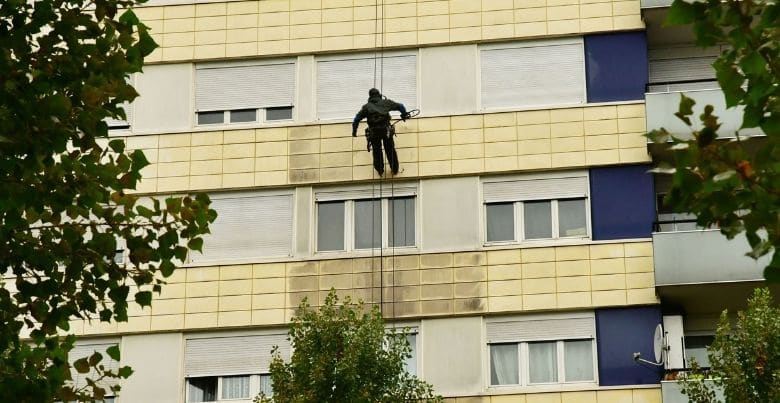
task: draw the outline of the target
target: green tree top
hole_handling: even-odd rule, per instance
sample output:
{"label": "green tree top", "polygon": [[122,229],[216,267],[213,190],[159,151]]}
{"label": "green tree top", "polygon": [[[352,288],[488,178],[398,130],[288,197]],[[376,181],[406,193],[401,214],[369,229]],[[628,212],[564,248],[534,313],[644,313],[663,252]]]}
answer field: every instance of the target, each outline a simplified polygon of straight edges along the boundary
{"label": "green tree top", "polygon": [[431,386],[405,371],[404,360],[411,357],[411,349],[406,338],[406,331],[387,330],[378,307],[366,308],[363,303],[353,304],[348,296],[341,305],[335,291],[331,290],[319,310],[313,308],[304,299],[290,325],[289,336],[294,351],[289,362],[284,362],[278,350],[274,349],[270,370],[273,390],[273,399],[260,395],[256,402],[298,403],[319,402],[323,403],[350,402],[359,403],[423,401],[428,402],[440,402],[441,398],[434,395]]}
{"label": "green tree top", "polygon": [[[751,0],[704,0],[695,2],[675,0],[669,11],[667,23],[675,25],[691,24],[698,46],[727,45],[713,66],[728,107],[744,107],[743,129],[760,128],[767,136],[748,145],[738,134],[734,141],[718,141],[720,124],[712,106],[706,106],[701,117],[702,129],[693,131],[692,138],[672,138],[673,167],[659,167],[659,172],[673,172],[672,188],[665,201],[679,211],[693,212],[697,217],[697,223],[703,227],[718,226],[729,239],[744,232],[752,250],[747,254],[755,259],[772,253],[772,260],[763,273],[768,281],[780,281],[780,46],[780,4],[775,1]],[[676,116],[690,127],[695,101],[683,95]],[[656,141],[668,141],[669,133],[663,129],[649,134]],[[757,145],[758,150],[750,149]]]}

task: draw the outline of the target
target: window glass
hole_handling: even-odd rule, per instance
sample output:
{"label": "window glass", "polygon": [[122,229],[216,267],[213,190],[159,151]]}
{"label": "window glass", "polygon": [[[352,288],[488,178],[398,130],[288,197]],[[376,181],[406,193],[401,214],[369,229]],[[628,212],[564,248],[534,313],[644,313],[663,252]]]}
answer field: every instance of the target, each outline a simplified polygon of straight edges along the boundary
{"label": "window glass", "polygon": [[288,120],[292,119],[292,113],[293,107],[272,107],[266,109],[266,121],[281,120]]}
{"label": "window glass", "polygon": [[198,125],[212,124],[216,124],[223,123],[224,119],[224,111],[216,111],[214,112],[199,112],[197,115],[197,121]]}
{"label": "window glass", "polygon": [[230,113],[230,123],[253,122],[257,121],[257,109],[245,109],[243,110],[232,110]]}
{"label": "window glass", "polygon": [[685,346],[686,367],[691,367],[692,360],[695,360],[701,367],[710,367],[710,362],[707,353],[707,347],[714,341],[714,336],[708,335],[702,336],[685,336],[684,340]]}
{"label": "window glass", "polygon": [[486,205],[486,219],[487,229],[486,240],[489,242],[514,240],[514,203],[492,203]]}
{"label": "window glass", "polygon": [[519,373],[518,348],[518,344],[492,344],[490,347],[490,359],[491,385],[504,385],[519,384]]}
{"label": "window glass", "polygon": [[381,200],[376,199],[374,200],[358,200],[354,202],[355,228],[354,227],[355,243],[355,249],[361,249],[372,248],[381,246],[382,223],[381,212]]}
{"label": "window glass", "polygon": [[260,392],[264,393],[266,396],[271,397],[273,396],[272,382],[271,377],[269,374],[262,374],[264,375],[260,375]]}
{"label": "window glass", "polygon": [[524,224],[524,229],[525,239],[537,239],[552,238],[551,201],[533,201],[524,203]]}
{"label": "window glass", "polygon": [[559,237],[587,236],[586,212],[585,199],[572,199],[570,200],[558,200],[558,207],[559,231]]}
{"label": "window glass", "polygon": [[404,368],[406,372],[412,375],[416,375],[417,373],[416,369],[417,359],[417,355],[416,334],[407,334],[406,339],[410,346],[411,350],[410,352],[411,356],[406,358],[404,362]]}
{"label": "window glass", "polygon": [[188,383],[188,402],[196,403],[216,401],[217,383],[217,377],[199,377],[197,378],[189,378]]}
{"label": "window glass", "polygon": [[588,381],[594,381],[593,366],[592,340],[574,340],[574,341],[564,341],[565,378],[565,382]]}
{"label": "window glass", "polygon": [[558,381],[557,368],[557,342],[533,342],[528,344],[529,356],[529,383],[550,383]]}
{"label": "window glass", "polygon": [[338,201],[336,202],[323,202],[318,204],[317,245],[317,250],[320,251],[344,250],[344,201]]}
{"label": "window glass", "polygon": [[249,388],[250,376],[230,376],[228,377],[222,377],[222,390],[221,395],[222,399],[232,399],[249,398],[250,396]]}
{"label": "window glass", "polygon": [[390,237],[389,242],[389,246],[414,246],[415,242],[415,227],[414,222],[415,218],[414,209],[414,197],[395,198],[389,201],[389,226],[390,224],[389,233]]}

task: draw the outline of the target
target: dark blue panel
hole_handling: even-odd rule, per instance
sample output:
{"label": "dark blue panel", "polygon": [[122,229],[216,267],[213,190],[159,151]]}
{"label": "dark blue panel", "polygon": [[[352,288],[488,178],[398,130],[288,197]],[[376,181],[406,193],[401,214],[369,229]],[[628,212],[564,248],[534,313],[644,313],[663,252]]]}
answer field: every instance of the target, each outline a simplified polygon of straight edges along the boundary
{"label": "dark blue panel", "polygon": [[633,358],[633,352],[640,352],[642,358],[654,361],[653,337],[655,328],[662,320],[662,315],[659,306],[654,307],[645,307],[596,310],[597,343],[598,349],[599,385],[604,386],[654,384],[659,384],[663,373],[662,368],[637,362]]}
{"label": "dark blue panel", "polygon": [[651,236],[653,223],[655,219],[655,202],[653,176],[647,172],[652,166],[646,165],[638,166],[622,166],[590,169],[591,203],[591,208],[593,235],[593,240],[602,240],[636,238],[646,238]]}
{"label": "dark blue panel", "polygon": [[645,87],[648,80],[648,66],[647,49],[645,31],[640,32],[616,33],[593,35],[585,36],[587,88],[587,94],[588,102],[606,102],[644,99]]}

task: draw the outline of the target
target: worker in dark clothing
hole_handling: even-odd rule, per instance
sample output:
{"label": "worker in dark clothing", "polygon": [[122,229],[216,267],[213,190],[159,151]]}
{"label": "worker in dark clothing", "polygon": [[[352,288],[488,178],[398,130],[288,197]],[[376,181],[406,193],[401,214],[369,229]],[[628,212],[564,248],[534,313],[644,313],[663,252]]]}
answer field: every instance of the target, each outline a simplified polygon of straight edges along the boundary
{"label": "worker in dark clothing", "polygon": [[399,164],[397,155],[394,144],[393,135],[390,125],[391,118],[389,112],[395,110],[401,112],[401,117],[404,121],[410,117],[403,104],[395,102],[389,99],[383,98],[379,90],[373,88],[369,90],[369,97],[367,102],[356,115],[353,121],[352,136],[356,138],[357,130],[360,121],[365,118],[368,124],[367,134],[371,147],[373,155],[373,166],[381,176],[384,172],[384,163],[382,153],[382,145],[384,147],[393,175],[397,174],[399,169]]}

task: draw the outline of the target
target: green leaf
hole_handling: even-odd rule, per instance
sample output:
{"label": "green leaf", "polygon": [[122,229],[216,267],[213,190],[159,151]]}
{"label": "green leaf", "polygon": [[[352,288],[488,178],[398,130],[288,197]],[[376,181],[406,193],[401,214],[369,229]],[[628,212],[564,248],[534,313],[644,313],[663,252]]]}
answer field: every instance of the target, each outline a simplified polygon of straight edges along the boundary
{"label": "green leaf", "polygon": [[742,58],[740,65],[743,71],[747,74],[753,74],[758,75],[763,74],[767,72],[767,64],[764,58],[756,51],[752,51]]}
{"label": "green leaf", "polygon": [[120,361],[120,355],[121,357],[119,346],[117,345],[112,345],[106,349],[106,352],[111,359],[115,361]]}
{"label": "green leaf", "polygon": [[132,9],[128,9],[121,16],[120,15],[119,22],[126,25],[133,26],[140,24],[140,21]]}
{"label": "green leaf", "polygon": [[75,361],[74,360],[73,366],[76,370],[79,374],[80,373],[84,374],[89,372],[90,370],[90,366],[87,358],[86,357],[84,358],[80,358]]}
{"label": "green leaf", "polygon": [[123,153],[125,148],[125,144],[124,140],[120,139],[114,139],[109,142],[109,146],[114,152],[119,153]]}
{"label": "green leaf", "polygon": [[125,379],[132,375],[134,371],[133,371],[131,367],[127,366],[126,366],[119,368],[119,369],[117,373],[120,378],[124,378]]}
{"label": "green leaf", "polygon": [[204,239],[197,237],[199,238],[193,238],[189,240],[188,244],[188,248],[191,250],[202,252],[203,240]]}
{"label": "green leaf", "polygon": [[99,363],[102,361],[103,355],[98,352],[94,352],[88,359],[89,365],[93,367],[94,367]]}
{"label": "green leaf", "polygon": [[780,134],[780,112],[778,112],[765,118],[761,123],[760,127],[764,133],[772,135],[776,135]]}
{"label": "green leaf", "polygon": [[686,96],[686,95],[680,92],[680,97],[681,97],[678,110],[675,114],[677,117],[687,125],[690,126],[692,125],[691,121],[689,117],[693,114],[693,107],[695,104],[695,100]]}
{"label": "green leaf", "polygon": [[149,291],[140,291],[135,294],[135,300],[139,305],[144,306],[151,306],[152,298],[152,293]]}
{"label": "green leaf", "polygon": [[170,260],[163,260],[160,264],[159,268],[162,275],[167,278],[168,277],[172,275],[176,267],[175,266]]}
{"label": "green leaf", "polygon": [[665,23],[667,25],[682,25],[689,24],[695,20],[696,16],[696,11],[693,5],[681,0],[675,0],[669,9]]}

